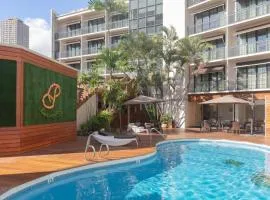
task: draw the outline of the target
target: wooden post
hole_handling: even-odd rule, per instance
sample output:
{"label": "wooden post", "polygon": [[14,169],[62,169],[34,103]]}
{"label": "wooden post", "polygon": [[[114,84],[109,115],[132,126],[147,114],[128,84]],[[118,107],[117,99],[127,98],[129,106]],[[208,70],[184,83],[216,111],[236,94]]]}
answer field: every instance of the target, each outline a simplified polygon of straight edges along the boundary
{"label": "wooden post", "polygon": [[130,122],[130,105],[128,105],[128,125]]}

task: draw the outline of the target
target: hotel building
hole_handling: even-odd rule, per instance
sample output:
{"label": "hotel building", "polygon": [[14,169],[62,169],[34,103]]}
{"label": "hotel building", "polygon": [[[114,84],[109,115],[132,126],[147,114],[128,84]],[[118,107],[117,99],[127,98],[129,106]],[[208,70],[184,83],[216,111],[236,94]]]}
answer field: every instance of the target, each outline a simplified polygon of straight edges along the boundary
{"label": "hotel building", "polygon": [[24,22],[19,19],[15,18],[11,18],[9,19],[0,21],[0,43],[3,44],[20,45],[24,47],[29,48],[29,26],[27,26]]}
{"label": "hotel building", "polygon": [[106,23],[108,23],[109,31],[105,28],[105,13],[102,11],[99,12],[85,8],[80,10],[71,12],[66,14],[57,15],[53,10],[51,14],[52,19],[52,57],[57,60],[66,64],[83,72],[90,70],[97,56],[105,45],[112,47],[116,46],[119,42],[122,35],[128,32],[128,13],[116,13],[111,17],[111,21]]}
{"label": "hotel building", "polygon": [[205,52],[205,56],[208,61],[204,70],[200,70],[199,75],[195,76],[189,75],[191,80],[186,113],[186,127],[190,127],[199,126],[202,120],[208,120],[212,118],[223,120],[236,120],[243,124],[248,123],[252,117],[252,113],[249,105],[235,105],[225,104],[217,106],[215,105],[201,105],[200,102],[229,94],[250,100],[255,99],[255,111],[254,116],[256,123],[257,129],[265,133],[270,132],[270,30],[270,0],[186,0],[186,35],[190,37],[197,36],[212,44],[213,48]]}
{"label": "hotel building", "polygon": [[[182,37],[185,35],[183,27],[184,21],[184,12],[185,10],[184,1],[174,0],[167,1],[159,0],[129,0],[128,10],[126,14],[120,13],[114,13],[110,22],[107,22],[110,30],[107,31],[105,27],[105,13],[102,11],[98,11],[90,10],[86,8],[59,15],[55,11],[51,10],[52,38],[52,57],[83,72],[90,70],[97,56],[106,43],[108,47],[113,47],[118,46],[121,36],[129,32],[144,32],[151,35],[161,32],[161,27],[166,26],[173,25]],[[182,20],[178,20],[180,16]],[[110,33],[106,35],[106,31]]]}

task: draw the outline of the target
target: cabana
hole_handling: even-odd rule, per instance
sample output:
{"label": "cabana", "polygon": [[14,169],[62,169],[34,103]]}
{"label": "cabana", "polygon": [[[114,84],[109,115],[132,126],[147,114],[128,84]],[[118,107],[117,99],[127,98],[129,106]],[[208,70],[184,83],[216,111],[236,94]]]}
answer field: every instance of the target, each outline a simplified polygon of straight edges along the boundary
{"label": "cabana", "polygon": [[[125,102],[124,105],[126,105],[128,108],[128,125],[130,122],[130,105],[136,105],[151,104],[155,104],[157,108],[157,102],[158,103],[162,102],[165,100],[154,98],[155,97],[150,97],[142,95],[139,95],[139,96]],[[155,109],[157,110],[159,109]]]}

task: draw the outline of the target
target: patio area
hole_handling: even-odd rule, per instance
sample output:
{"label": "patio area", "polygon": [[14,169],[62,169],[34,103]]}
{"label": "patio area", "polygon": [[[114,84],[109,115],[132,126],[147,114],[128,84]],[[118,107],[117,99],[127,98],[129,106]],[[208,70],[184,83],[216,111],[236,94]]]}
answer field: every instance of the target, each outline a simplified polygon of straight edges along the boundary
{"label": "patio area", "polygon": [[[142,135],[142,144],[137,149],[135,144],[128,145],[124,147],[113,148],[108,156],[100,157],[97,156],[93,161],[86,161],[84,158],[84,150],[87,138],[88,137],[77,137],[76,141],[64,143],[65,144],[58,144],[29,153],[26,153],[19,156],[5,157],[0,158],[0,194],[11,188],[26,182],[57,171],[89,164],[138,156],[147,154],[155,151],[154,145],[161,140],[159,136],[153,137],[153,143],[152,147],[149,147],[148,139],[148,135]],[[265,137],[262,135],[249,135],[243,134],[239,135],[230,133],[218,132],[204,133],[200,133],[198,129],[190,129],[186,130],[176,129],[169,129],[165,131],[167,135],[166,140],[202,138],[209,139],[223,139],[256,143],[270,145],[270,138]]]}

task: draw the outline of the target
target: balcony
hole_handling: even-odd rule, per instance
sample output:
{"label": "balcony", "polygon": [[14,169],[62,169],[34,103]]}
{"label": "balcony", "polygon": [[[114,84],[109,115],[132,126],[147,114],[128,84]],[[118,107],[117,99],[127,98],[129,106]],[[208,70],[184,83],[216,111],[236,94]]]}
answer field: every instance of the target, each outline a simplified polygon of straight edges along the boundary
{"label": "balcony", "polygon": [[194,87],[189,91],[196,93],[213,92],[218,92],[225,91],[227,89],[226,82],[225,80],[219,80],[217,84],[212,84],[212,82],[210,81],[201,81],[199,86]]}
{"label": "balcony", "polygon": [[65,51],[61,52],[61,57],[59,58],[67,58],[76,57],[81,55],[80,51]]}
{"label": "balcony", "polygon": [[81,29],[77,29],[72,31],[60,32],[55,34],[56,39],[59,39],[72,37],[81,35]]}
{"label": "balcony", "polygon": [[217,47],[219,48],[214,48],[207,50],[209,51],[204,52],[204,58],[208,61],[220,60],[225,59],[225,47]]}
{"label": "balcony", "polygon": [[249,43],[238,45],[234,47],[232,47],[229,51],[229,57],[231,57],[244,56],[253,54],[266,52],[270,51],[270,40],[263,40],[265,41],[260,41],[253,43]]}
{"label": "balcony", "polygon": [[101,24],[97,26],[90,26],[86,25],[83,29],[83,34],[93,33],[97,33],[100,32],[105,31],[105,24]]}
{"label": "balcony", "polygon": [[102,47],[90,47],[92,48],[87,48],[83,50],[83,55],[94,55],[100,53],[102,51]]}
{"label": "balcony", "polygon": [[128,27],[128,19],[124,19],[126,20],[113,21],[110,25],[110,29],[115,29],[119,28]]}
{"label": "balcony", "polygon": [[198,4],[207,0],[188,0],[187,3],[187,7],[190,7],[196,4]]}
{"label": "balcony", "polygon": [[270,14],[270,3],[264,3],[262,4],[242,9],[239,11],[234,13],[229,16],[229,24],[235,23],[254,18],[265,15]]}
{"label": "balcony", "polygon": [[196,34],[204,32],[222,27],[226,25],[227,23],[226,19],[226,15],[225,13],[221,13],[216,16],[215,19],[213,19],[208,22],[200,23],[196,23],[196,25],[188,27],[188,35]]}

